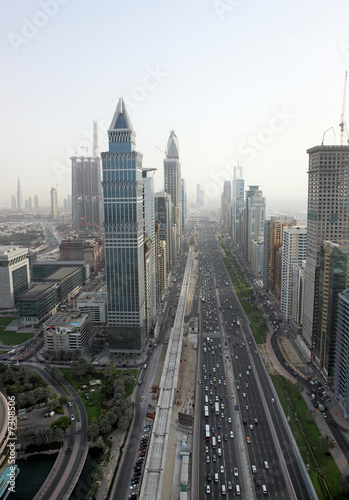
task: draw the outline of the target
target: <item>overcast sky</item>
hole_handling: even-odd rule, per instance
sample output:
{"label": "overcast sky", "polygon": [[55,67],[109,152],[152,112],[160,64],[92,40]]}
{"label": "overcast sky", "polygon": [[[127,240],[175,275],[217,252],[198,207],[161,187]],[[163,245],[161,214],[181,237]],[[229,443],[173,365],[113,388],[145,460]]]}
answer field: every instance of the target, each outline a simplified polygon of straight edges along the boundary
{"label": "overcast sky", "polygon": [[[321,144],[325,130],[335,127],[325,135],[325,144],[339,144],[345,72],[349,65],[349,5],[347,0],[181,0],[174,1],[136,0],[17,0],[2,3],[1,28],[2,89],[1,96],[1,160],[0,207],[10,206],[10,196],[16,192],[17,178],[21,180],[24,199],[38,193],[40,203],[48,202],[50,188],[57,185],[60,204],[71,190],[70,159],[72,155],[91,155],[92,123],[97,119],[99,132],[99,152],[108,150],[107,133],[119,96],[124,97],[136,136],[136,149],[143,154],[143,167],[156,167],[155,190],[163,190],[163,158],[169,132],[174,129],[179,141],[182,176],[187,182],[188,199],[192,202],[195,186],[199,182],[210,200],[219,199],[225,179],[231,179],[234,164],[242,166],[245,185],[259,185],[269,203],[281,200],[306,206],[308,148]],[[349,117],[349,102],[345,111]]]}

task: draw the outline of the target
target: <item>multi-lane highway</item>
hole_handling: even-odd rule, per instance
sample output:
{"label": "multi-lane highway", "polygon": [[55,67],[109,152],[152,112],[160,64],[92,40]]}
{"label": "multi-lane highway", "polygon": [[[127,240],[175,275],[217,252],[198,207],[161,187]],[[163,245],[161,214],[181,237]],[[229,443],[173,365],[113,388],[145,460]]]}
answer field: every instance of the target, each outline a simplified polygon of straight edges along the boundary
{"label": "multi-lane highway", "polygon": [[[267,374],[244,313],[237,299],[223,261],[213,230],[206,226],[201,228],[199,241],[200,259],[199,263],[202,277],[201,298],[201,377],[199,387],[201,394],[200,470],[198,487],[201,498],[216,498],[219,493],[232,498],[236,495],[246,498],[267,496],[277,499],[312,499],[312,490],[302,461],[290,435],[285,418]],[[206,436],[206,424],[210,434]]]}

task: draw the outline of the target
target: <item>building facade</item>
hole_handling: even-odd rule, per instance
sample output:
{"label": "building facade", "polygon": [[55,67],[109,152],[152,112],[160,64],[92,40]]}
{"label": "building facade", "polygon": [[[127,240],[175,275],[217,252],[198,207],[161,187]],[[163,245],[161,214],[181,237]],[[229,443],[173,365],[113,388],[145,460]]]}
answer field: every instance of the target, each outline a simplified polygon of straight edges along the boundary
{"label": "building facade", "polygon": [[135,150],[135,134],[122,98],[120,98],[110,127],[108,131],[109,151],[102,153],[104,221],[105,239],[105,258],[108,312],[108,329],[110,352],[127,353],[125,352],[139,353],[143,347],[146,334],[145,309],[144,245],[143,194],[142,171],[142,155]]}
{"label": "building facade", "polygon": [[300,263],[305,260],[306,253],[307,233],[306,227],[302,226],[297,226],[287,227],[283,226],[282,249],[282,260],[281,283],[281,287],[280,308],[287,322],[290,319],[292,304],[293,276],[294,264]]}
{"label": "building facade", "polygon": [[336,330],[336,349],[334,373],[334,390],[336,398],[344,410],[344,416],[349,419],[349,372],[348,368],[349,364],[349,338],[348,334],[349,328],[349,290],[347,289],[339,294],[338,307],[338,316]]}
{"label": "building facade", "polygon": [[57,219],[58,217],[58,198],[57,189],[52,187],[50,192],[51,206],[51,216],[53,219]]}
{"label": "building facade", "polygon": [[28,253],[28,249],[19,247],[7,246],[0,246],[0,308],[5,309],[14,307],[17,302],[20,295],[30,287],[30,277]]}
{"label": "building facade", "polygon": [[349,242],[333,243],[325,240],[321,245],[320,252],[319,275],[319,288],[318,297],[319,311],[317,317],[317,324],[313,357],[314,362],[318,367],[327,381],[332,384],[334,370],[336,347],[336,336],[338,305],[338,295],[348,288],[349,268]]}
{"label": "building facade", "polygon": [[[90,230],[97,227],[98,229],[102,227],[103,218],[102,213],[102,197],[100,157],[72,157],[72,194],[71,198],[72,202],[72,227],[78,231]],[[68,208],[68,200],[67,202],[67,210]]]}
{"label": "building facade", "polygon": [[173,222],[175,222],[177,226],[177,230],[176,232],[178,240],[176,241],[175,256],[179,248],[181,235],[182,217],[182,196],[181,173],[181,165],[179,161],[179,144],[178,139],[174,131],[172,129],[168,140],[166,158],[164,161],[164,188],[166,193],[170,194],[172,202],[174,208],[173,213]]}
{"label": "building facade", "polygon": [[58,312],[47,321],[45,322],[43,327],[44,337],[44,345],[45,349],[50,350],[77,351],[84,353],[90,344],[92,339],[92,319],[90,315],[82,312],[73,310],[68,312]]}
{"label": "building facade", "polygon": [[305,284],[304,321],[302,339],[310,355],[315,346],[318,310],[319,270],[321,241],[327,240],[335,242],[340,240],[349,239],[349,146],[317,146],[306,151],[309,155],[308,186],[307,233],[306,275]]}

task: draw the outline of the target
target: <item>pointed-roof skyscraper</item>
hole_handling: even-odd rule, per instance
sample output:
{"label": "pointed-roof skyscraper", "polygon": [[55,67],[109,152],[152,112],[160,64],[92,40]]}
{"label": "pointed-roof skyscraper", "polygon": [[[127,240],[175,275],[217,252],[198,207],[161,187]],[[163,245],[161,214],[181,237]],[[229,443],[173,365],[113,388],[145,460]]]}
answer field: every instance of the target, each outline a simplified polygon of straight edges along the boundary
{"label": "pointed-roof skyscraper", "polygon": [[108,132],[109,144],[109,151],[101,153],[102,160],[103,180],[102,184],[103,192],[105,240],[105,253],[108,311],[108,325],[109,347],[111,353],[134,352],[140,352],[144,344],[146,331],[145,314],[144,238],[143,229],[143,195],[142,172],[142,155],[135,151],[135,134],[122,98],[120,98]]}

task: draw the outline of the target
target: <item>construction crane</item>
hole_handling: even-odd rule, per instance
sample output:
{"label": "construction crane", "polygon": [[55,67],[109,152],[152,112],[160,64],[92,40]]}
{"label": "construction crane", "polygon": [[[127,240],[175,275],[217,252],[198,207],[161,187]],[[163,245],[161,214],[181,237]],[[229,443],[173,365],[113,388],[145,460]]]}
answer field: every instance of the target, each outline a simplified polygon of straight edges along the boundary
{"label": "construction crane", "polygon": [[86,217],[82,217],[79,219],[83,221],[82,226],[83,224],[83,233],[85,229],[85,219],[87,219],[91,217],[89,216],[84,216]]}
{"label": "construction crane", "polygon": [[344,89],[343,96],[343,101],[341,119],[341,123],[339,124],[340,128],[341,135],[340,138],[340,145],[343,145],[344,139],[344,129],[346,128],[345,117],[346,94],[347,80],[347,72],[346,70],[345,75]]}

